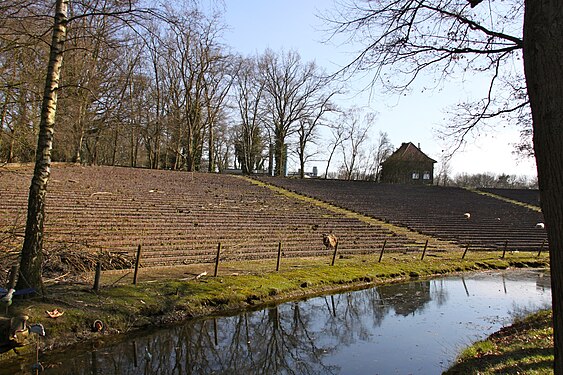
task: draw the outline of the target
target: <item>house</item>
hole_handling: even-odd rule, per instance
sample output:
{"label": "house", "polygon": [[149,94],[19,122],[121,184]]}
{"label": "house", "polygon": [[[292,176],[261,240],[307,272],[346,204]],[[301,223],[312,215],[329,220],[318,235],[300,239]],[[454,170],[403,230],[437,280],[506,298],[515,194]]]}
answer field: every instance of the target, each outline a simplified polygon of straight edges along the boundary
{"label": "house", "polygon": [[433,160],[421,151],[419,147],[410,142],[404,143],[390,156],[382,163],[381,177],[379,181],[387,183],[427,184],[433,184],[433,176],[434,165],[437,161]]}

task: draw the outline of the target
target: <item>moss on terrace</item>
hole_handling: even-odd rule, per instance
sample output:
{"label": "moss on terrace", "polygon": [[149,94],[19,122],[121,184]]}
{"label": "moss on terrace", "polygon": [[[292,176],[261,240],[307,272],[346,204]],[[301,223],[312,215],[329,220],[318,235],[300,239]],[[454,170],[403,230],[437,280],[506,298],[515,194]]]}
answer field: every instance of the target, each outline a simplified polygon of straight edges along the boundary
{"label": "moss on terrace", "polygon": [[[87,340],[98,340],[111,334],[124,333],[150,326],[161,326],[199,316],[228,314],[242,309],[264,307],[270,304],[341,290],[361,288],[393,282],[457,272],[490,269],[505,269],[511,267],[548,267],[548,255],[537,257],[531,253],[507,254],[505,259],[500,259],[501,253],[469,252],[465,259],[461,259],[461,252],[427,252],[423,261],[420,253],[394,253],[384,254],[382,261],[378,262],[379,254],[356,256],[337,259],[334,266],[330,266],[331,258],[296,258],[282,259],[280,270],[276,272],[276,260],[264,260],[220,264],[217,277],[212,277],[214,266],[210,264],[139,269],[138,285],[132,285],[132,273],[128,271],[106,271],[102,273],[99,292],[92,291],[92,275],[88,275],[81,284],[47,284],[45,297],[15,301],[9,310],[10,315],[27,314],[31,323],[43,323],[48,336],[39,343],[43,350],[57,348]],[[95,319],[103,320],[107,328],[104,333],[93,333],[90,328]],[[56,319],[49,318],[44,311],[56,309],[64,310],[64,315]],[[0,361],[15,355],[12,351],[0,356]],[[33,351],[36,345],[30,345],[22,350]]]}
{"label": "moss on terrace", "polygon": [[522,202],[512,199],[495,194],[488,192],[483,191],[476,189],[471,188],[467,188],[467,190],[477,194],[490,197],[509,203],[529,209],[536,212],[541,212],[541,208],[537,206]]}

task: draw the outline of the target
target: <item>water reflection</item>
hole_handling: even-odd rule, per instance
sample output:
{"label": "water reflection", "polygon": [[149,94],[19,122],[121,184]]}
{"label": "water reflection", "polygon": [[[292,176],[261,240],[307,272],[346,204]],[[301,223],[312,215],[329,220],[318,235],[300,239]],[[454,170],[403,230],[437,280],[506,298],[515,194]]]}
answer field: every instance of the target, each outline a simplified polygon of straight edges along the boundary
{"label": "water reflection", "polygon": [[236,316],[191,322],[182,326],[134,337],[117,345],[88,352],[58,355],[43,355],[43,364],[53,366],[44,372],[50,374],[357,374],[372,373],[438,373],[454,359],[459,349],[472,341],[484,337],[509,322],[511,313],[519,307],[532,308],[548,305],[550,301],[549,278],[540,272],[523,272],[478,274],[466,277],[455,277],[393,285],[287,303],[265,310],[249,312]]}

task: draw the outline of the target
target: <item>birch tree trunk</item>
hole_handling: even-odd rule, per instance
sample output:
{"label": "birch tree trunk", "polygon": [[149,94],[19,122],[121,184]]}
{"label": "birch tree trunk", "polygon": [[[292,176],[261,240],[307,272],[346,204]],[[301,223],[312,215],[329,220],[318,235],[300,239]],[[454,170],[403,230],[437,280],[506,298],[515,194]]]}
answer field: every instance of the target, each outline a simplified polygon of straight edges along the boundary
{"label": "birch tree trunk", "polygon": [[24,243],[21,254],[19,278],[15,289],[34,288],[38,291],[42,286],[42,254],[45,214],[45,204],[48,180],[50,176],[51,154],[57,104],[57,93],[63,59],[64,42],[66,37],[66,31],[68,4],[69,0],[56,0],[54,21],[48,66],[42,103],[39,132],[36,154],[35,167],[29,193],[27,218]]}
{"label": "birch tree trunk", "polygon": [[563,30],[563,9],[560,0],[525,0],[524,32],[524,63],[528,94],[532,111],[534,135],[534,149],[536,157],[542,210],[545,219],[550,248],[550,255],[554,340],[554,374],[563,374],[563,200]]}

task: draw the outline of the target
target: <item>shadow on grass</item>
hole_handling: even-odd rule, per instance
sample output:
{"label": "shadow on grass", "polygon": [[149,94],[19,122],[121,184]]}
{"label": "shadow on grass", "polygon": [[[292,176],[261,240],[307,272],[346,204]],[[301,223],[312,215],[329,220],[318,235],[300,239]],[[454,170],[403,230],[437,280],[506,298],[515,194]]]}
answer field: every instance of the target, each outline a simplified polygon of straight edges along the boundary
{"label": "shadow on grass", "polygon": [[451,367],[450,369],[443,373],[447,375],[464,374],[514,374],[543,373],[552,373],[553,350],[550,348],[538,348],[536,349],[527,349],[515,350],[500,354],[489,354],[481,357],[468,359]]}

